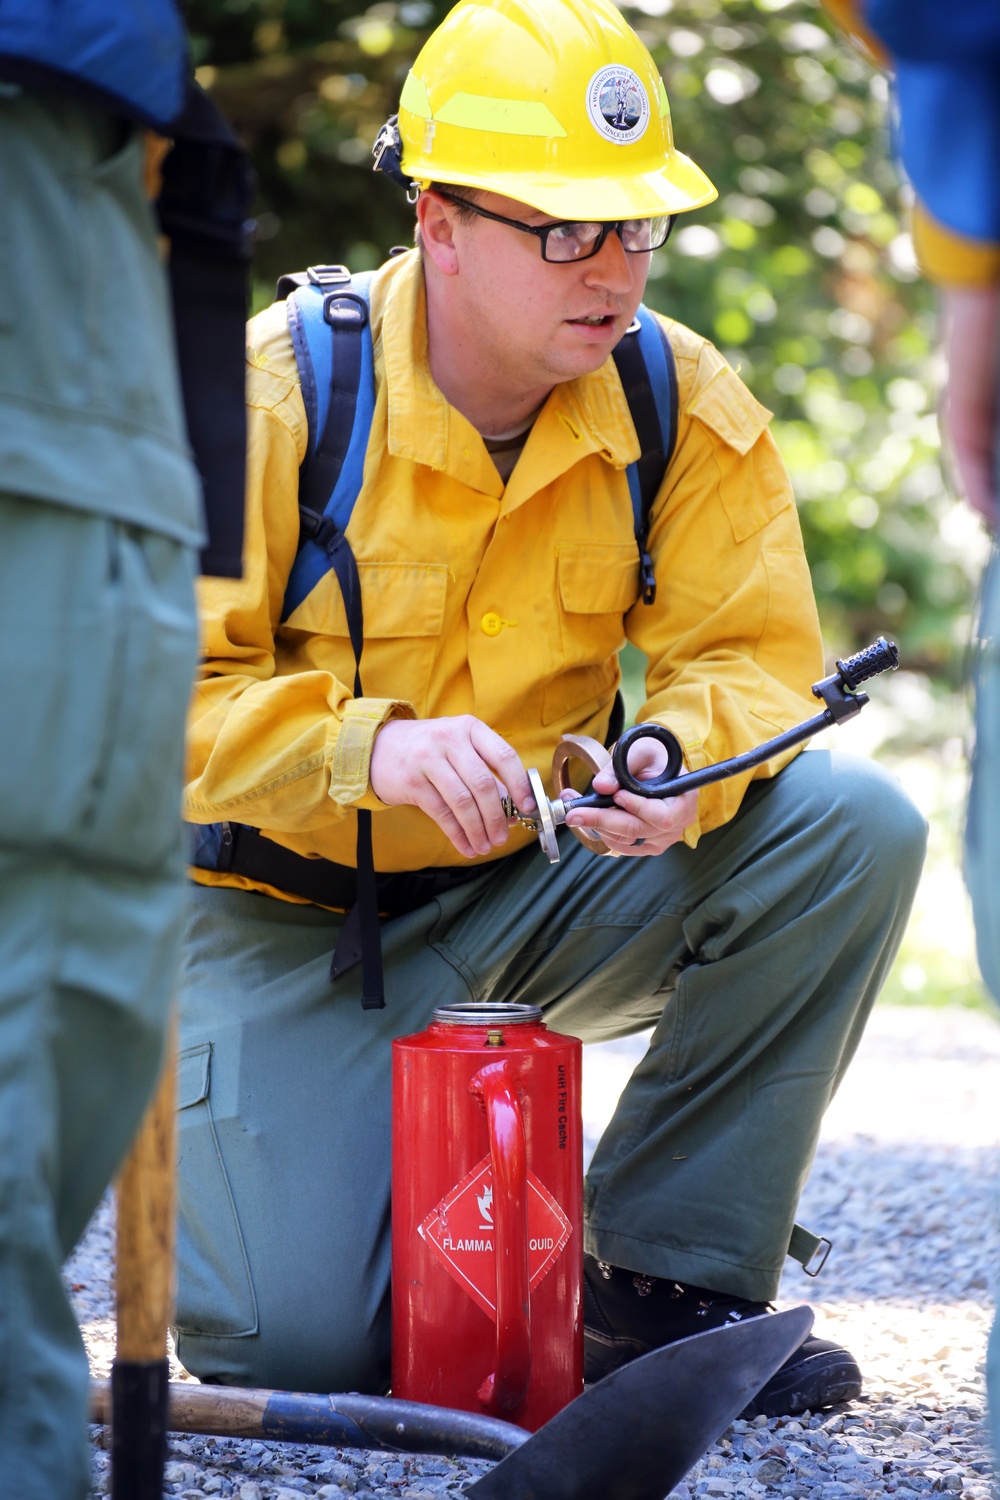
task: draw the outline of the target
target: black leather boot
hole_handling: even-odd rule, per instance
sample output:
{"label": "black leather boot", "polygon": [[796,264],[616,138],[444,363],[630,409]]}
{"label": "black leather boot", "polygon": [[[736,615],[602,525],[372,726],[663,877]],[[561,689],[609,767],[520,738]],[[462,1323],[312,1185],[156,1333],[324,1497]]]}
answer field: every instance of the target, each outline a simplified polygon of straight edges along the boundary
{"label": "black leather boot", "polygon": [[[692,1285],[647,1276],[584,1256],[584,1324],[585,1380],[593,1382],[642,1354],[697,1333],[769,1313],[771,1306]],[[852,1399],[860,1393],[863,1378],[851,1353],[833,1343],[810,1336],[774,1375],[741,1414],[745,1418],[799,1414],[806,1410],[814,1411]]]}

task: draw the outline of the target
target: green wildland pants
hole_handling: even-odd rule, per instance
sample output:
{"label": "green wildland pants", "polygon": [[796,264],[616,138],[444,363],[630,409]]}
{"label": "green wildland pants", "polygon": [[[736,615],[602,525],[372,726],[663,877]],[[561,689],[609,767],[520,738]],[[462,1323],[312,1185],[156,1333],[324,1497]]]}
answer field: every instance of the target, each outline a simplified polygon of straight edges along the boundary
{"label": "green wildland pants", "polygon": [[[1000,1005],[1000,557],[995,545],[982,579],[974,675],[975,695],[975,744],[965,838],[965,871],[974,914],[978,958],[983,978],[995,1002]],[[990,1425],[995,1458],[1000,1465],[1000,1315],[998,1311],[990,1337],[987,1362]]]}
{"label": "green wildland pants", "polygon": [[181,996],[178,1352],[189,1371],[219,1382],[322,1391],[385,1389],[389,1368],[391,1038],[423,1029],[437,1004],[486,1000],[537,1003],[550,1027],[594,1042],[655,1028],[592,1160],[586,1185],[586,1250],[614,1264],[764,1301],[774,1295],[824,1111],[849,1062],[902,934],[922,864],[924,823],[892,777],[874,763],[811,749],[772,780],[754,782],[731,824],[653,859],[600,859],[564,834],[561,863],[551,868],[534,848],[499,862],[478,878],[383,926],[387,1002],[385,1010],[362,1012],[357,970],[331,985],[327,968],[342,919],[318,909],[247,892],[197,887],[190,915]]}
{"label": "green wildland pants", "polygon": [[196,660],[192,553],[174,541],[60,507],[0,494],[0,941],[0,1495],[25,1500],[82,1500],[90,1488],[86,1439],[88,1363],[59,1272],[127,1149],[159,1071],[165,1022],[174,987],[185,890],[179,808],[185,707]]}
{"label": "green wildland pants", "polygon": [[167,297],[152,214],[144,192],[142,139],[111,114],[67,99],[0,83],[0,968],[0,1496],[14,1500],[83,1500],[90,1490],[87,1358],[59,1272],[128,1147],[156,1078],[175,974],[185,891],[180,803],[184,722],[197,653],[193,582],[199,497],[181,420]]}

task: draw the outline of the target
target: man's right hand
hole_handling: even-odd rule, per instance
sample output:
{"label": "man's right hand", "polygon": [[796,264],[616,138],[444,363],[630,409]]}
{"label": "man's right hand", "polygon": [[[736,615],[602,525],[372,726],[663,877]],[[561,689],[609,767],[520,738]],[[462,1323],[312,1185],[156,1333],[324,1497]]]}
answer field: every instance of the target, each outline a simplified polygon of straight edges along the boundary
{"label": "man's right hand", "polygon": [[513,748],[483,722],[470,715],[424,720],[390,720],[377,732],[370,762],[370,784],[377,797],[388,806],[412,805],[421,809],[439,825],[461,855],[471,859],[507,842],[509,829],[501,804],[499,781],[522,813],[530,814],[536,810],[526,772]]}

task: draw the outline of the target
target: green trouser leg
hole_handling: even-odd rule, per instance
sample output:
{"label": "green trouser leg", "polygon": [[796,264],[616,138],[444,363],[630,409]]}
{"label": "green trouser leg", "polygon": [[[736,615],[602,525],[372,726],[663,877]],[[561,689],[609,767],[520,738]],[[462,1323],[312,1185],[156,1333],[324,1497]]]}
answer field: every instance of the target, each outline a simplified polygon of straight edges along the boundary
{"label": "green trouser leg", "polygon": [[[974,914],[978,958],[983,978],[994,1000],[1000,1005],[1000,557],[995,546],[982,579],[978,646],[974,673],[976,734],[965,838],[965,871]],[[987,1360],[987,1382],[993,1451],[1000,1461],[1000,1316],[998,1312],[990,1337]]]}
{"label": "green trouser leg", "polygon": [[127,1148],[159,1070],[166,1014],[172,995],[185,894],[179,813],[184,713],[196,656],[191,553],[171,541],[62,507],[0,494],[0,684],[4,729],[0,773],[0,1496],[26,1500],[82,1500],[91,1489],[86,1441],[88,1364],[59,1271]]}
{"label": "green trouser leg", "polygon": [[982,579],[980,604],[979,635],[974,674],[976,735],[965,837],[965,872],[973,908],[979,964],[985,982],[995,1001],[1000,1005],[1000,555],[994,548]]}
{"label": "green trouser leg", "polygon": [[651,859],[598,859],[564,835],[562,863],[550,868],[533,849],[383,928],[388,1000],[384,1012],[361,1012],[356,971],[330,986],[327,965],[341,920],[318,910],[241,892],[200,888],[192,905],[182,994],[178,1351],[186,1366],[204,1379],[318,1390],[377,1390],[388,1381],[390,1038],[423,1028],[436,1004],[473,1000],[537,1002],[553,1027],[599,1041],[654,1026],[653,1038],[596,1152],[587,1184],[587,1249],[638,1270],[764,1300],[774,1295],[822,1114],[851,1056],[902,933],[924,855],[924,824],[892,778],[872,763],[811,750],[770,782],[754,782],[735,821],[699,841]]}
{"label": "green trouser leg", "polygon": [[[975,743],[965,836],[965,873],[973,909],[978,958],[983,978],[995,1002],[1000,1005],[1000,556],[995,543],[982,579],[974,676],[975,698]],[[998,1307],[989,1341],[986,1370],[990,1428],[996,1470],[1000,1473],[1000,1311]],[[998,427],[995,461],[995,489],[1000,494],[1000,431]],[[996,1291],[1000,1297],[1000,1278]]]}

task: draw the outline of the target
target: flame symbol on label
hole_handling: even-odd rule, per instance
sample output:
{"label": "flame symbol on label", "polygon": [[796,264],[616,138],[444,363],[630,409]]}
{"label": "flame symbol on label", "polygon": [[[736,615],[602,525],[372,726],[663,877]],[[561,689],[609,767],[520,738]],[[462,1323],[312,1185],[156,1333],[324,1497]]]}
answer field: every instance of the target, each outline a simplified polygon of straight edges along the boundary
{"label": "flame symbol on label", "polygon": [[477,1202],[483,1222],[480,1227],[485,1228],[493,1227],[492,1209],[493,1192],[491,1183],[481,1195],[477,1195]]}

